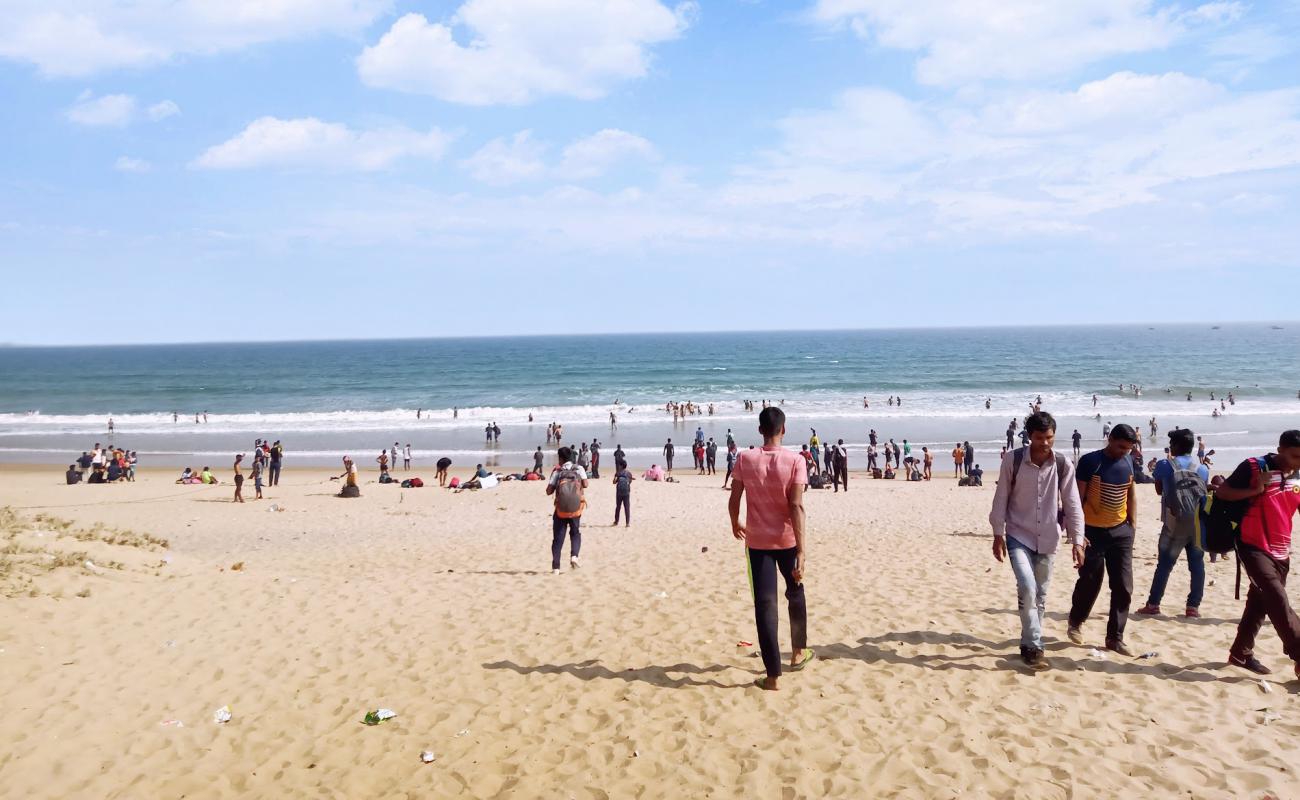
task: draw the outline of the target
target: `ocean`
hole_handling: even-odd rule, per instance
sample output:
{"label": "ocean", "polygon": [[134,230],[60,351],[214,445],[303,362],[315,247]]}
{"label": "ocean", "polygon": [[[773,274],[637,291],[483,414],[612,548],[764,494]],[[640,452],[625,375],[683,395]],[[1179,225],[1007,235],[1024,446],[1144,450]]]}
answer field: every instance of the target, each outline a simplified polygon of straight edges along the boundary
{"label": "ocean", "polygon": [[[730,428],[742,446],[758,443],[756,413],[744,411],[743,400],[780,402],[788,417],[788,443],[798,444],[815,428],[822,439],[843,439],[856,451],[850,464],[863,465],[868,432],[945,452],[963,439],[995,460],[1011,418],[1023,418],[1036,397],[1057,417],[1064,446],[1075,427],[1096,447],[1103,423],[1128,422],[1147,434],[1147,420],[1156,416],[1161,435],[1144,447],[1157,454],[1174,426],[1190,427],[1218,451],[1220,464],[1274,447],[1279,431],[1300,426],[1300,323],[1063,327],[597,335],[408,340],[25,348],[0,348],[0,461],[66,463],[99,440],[138,450],[142,464],[226,466],[234,453],[249,450],[255,438],[281,439],[292,464],[333,465],[346,453],[367,465],[382,447],[411,443],[419,466],[446,454],[459,464],[524,465],[552,420],[564,425],[566,443],[599,439],[608,450],[621,443],[636,467],[654,462],[667,437],[688,444],[697,426],[721,442]],[[663,406],[671,400],[714,406],[714,412],[675,425]],[[495,421],[503,431],[498,445],[484,445],[484,426]],[[1230,390],[1237,401],[1214,419],[1213,408]],[[902,397],[902,406],[888,406],[889,396]],[[1141,385],[1141,397],[1121,388]]]}

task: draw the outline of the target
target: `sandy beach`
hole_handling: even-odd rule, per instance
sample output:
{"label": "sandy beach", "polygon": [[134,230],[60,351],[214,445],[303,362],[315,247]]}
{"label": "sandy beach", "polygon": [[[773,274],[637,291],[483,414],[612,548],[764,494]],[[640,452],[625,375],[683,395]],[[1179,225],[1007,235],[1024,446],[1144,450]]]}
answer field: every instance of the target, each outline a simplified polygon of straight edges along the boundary
{"label": "sandy beach", "polygon": [[[612,528],[613,486],[596,481],[584,521],[583,569],[549,574],[550,505],[538,483],[512,483],[474,494],[378,485],[364,472],[361,499],[340,500],[326,470],[289,469],[265,500],[233,506],[230,486],[175,486],[173,470],[144,470],[135,484],[65,486],[57,468],[3,467],[0,656],[0,786],[5,797],[809,798],[813,797],[1062,798],[1111,797],[1283,798],[1300,796],[1297,687],[1271,628],[1260,636],[1259,656],[1277,671],[1268,685],[1224,663],[1243,601],[1233,600],[1234,564],[1208,563],[1203,619],[1131,617],[1128,642],[1145,660],[1090,653],[1103,642],[1105,593],[1085,630],[1088,647],[1067,642],[1064,617],[1074,576],[1068,557],[1058,558],[1048,606],[1050,671],[1033,674],[1020,663],[1014,582],[1009,566],[992,560],[987,513],[994,488],[865,480],[856,474],[848,495],[812,491],[807,499],[809,640],[820,656],[807,671],[783,677],[780,693],[759,692],[754,623],[742,547],[730,537],[720,476],[633,486],[633,527]],[[1156,497],[1144,485],[1135,561],[1135,610],[1144,599],[1155,563]],[[1166,610],[1179,610],[1189,581],[1180,562],[1166,595]],[[376,727],[360,724],[367,711],[383,707],[398,715]],[[225,705],[233,718],[218,725],[213,713]]]}

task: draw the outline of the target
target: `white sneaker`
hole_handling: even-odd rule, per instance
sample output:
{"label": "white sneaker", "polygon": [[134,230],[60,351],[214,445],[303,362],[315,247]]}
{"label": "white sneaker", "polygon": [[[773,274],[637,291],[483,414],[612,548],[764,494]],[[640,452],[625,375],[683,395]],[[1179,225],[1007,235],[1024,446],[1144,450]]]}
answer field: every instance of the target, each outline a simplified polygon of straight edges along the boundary
{"label": "white sneaker", "polygon": [[557,568],[552,570],[552,574],[555,575],[559,575],[561,574],[561,570]]}
{"label": "white sneaker", "polygon": [[581,565],[577,556],[571,556],[570,563],[571,569],[580,569]]}

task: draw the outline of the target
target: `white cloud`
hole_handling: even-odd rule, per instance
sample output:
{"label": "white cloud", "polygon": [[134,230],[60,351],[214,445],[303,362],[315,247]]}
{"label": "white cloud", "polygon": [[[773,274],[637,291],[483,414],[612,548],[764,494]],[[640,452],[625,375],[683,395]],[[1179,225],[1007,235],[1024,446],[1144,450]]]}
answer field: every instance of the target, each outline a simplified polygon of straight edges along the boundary
{"label": "white cloud", "polygon": [[0,30],[0,57],[32,64],[48,77],[85,76],[113,68],[149,66],[186,54],[210,54],[264,42],[330,33],[356,33],[366,27],[391,6],[391,0],[6,0]]}
{"label": "white cloud", "polygon": [[[95,97],[87,90],[79,95],[75,104],[65,111],[65,117],[78,124],[96,127],[126,127],[140,118],[140,110],[136,97],[124,94],[114,94]],[[173,101],[164,100],[148,107],[143,114],[151,121],[158,121],[180,113],[180,109]]]}
{"label": "white cloud", "polygon": [[481,182],[497,186],[550,178],[566,181],[580,181],[600,177],[621,163],[658,160],[659,155],[652,143],[642,137],[617,129],[604,129],[592,135],[576,139],[564,148],[558,162],[552,166],[546,159],[548,145],[533,138],[531,130],[520,131],[510,138],[499,137],[490,141],[473,154],[460,162],[460,166]]}
{"label": "white cloud", "polygon": [[499,186],[542,177],[548,171],[543,159],[546,147],[532,138],[531,130],[517,132],[511,139],[499,138],[491,140],[472,155],[460,162],[460,166],[469,172],[477,181]]}
{"label": "white cloud", "polygon": [[645,138],[617,129],[604,129],[592,135],[576,140],[564,149],[561,161],[557,169],[559,174],[572,180],[578,180],[600,176],[618,164],[631,160],[658,160],[658,154],[654,146]]}
{"label": "white cloud", "polygon": [[452,136],[436,128],[424,133],[398,126],[355,131],[342,123],[329,123],[315,118],[281,119],[269,116],[255,120],[233,138],[209,148],[194,161],[192,166],[204,169],[301,168],[370,171],[389,168],[399,160],[414,158],[436,161],[442,157]]}
{"label": "white cloud", "polygon": [[68,119],[80,125],[99,127],[124,127],[132,121],[135,115],[137,106],[135,98],[124,94],[115,94],[93,97],[84,92],[75,104],[65,112]]}
{"label": "white cloud", "polygon": [[170,100],[164,100],[151,106],[147,110],[147,115],[151,121],[160,121],[168,117],[180,114],[180,108],[176,103]]}
{"label": "white cloud", "polygon": [[847,90],[832,108],[789,115],[780,125],[783,141],[757,163],[737,170],[735,182],[723,191],[725,201],[741,207],[771,205],[894,218],[914,236],[977,231],[1010,234],[1088,230],[1094,215],[1138,205],[1160,205],[1184,183],[1300,167],[1300,89],[1234,94],[1219,85],[1178,73],[1147,75],[1121,72],[1066,92],[1015,92],[970,108],[951,102],[917,103],[880,88]]}
{"label": "white cloud", "polygon": [[697,6],[687,1],[671,9],[657,0],[468,0],[446,21],[438,24],[415,12],[400,17],[375,45],[365,49],[356,62],[362,81],[371,86],[432,95],[451,102],[475,105],[503,103],[521,104],[549,94],[589,99],[602,97],[615,83],[644,76],[648,69],[650,46],[677,38],[689,24]]}
{"label": "white cloud", "polygon": [[120,156],[116,161],[114,165],[114,169],[124,172],[135,173],[143,173],[152,170],[152,165],[147,161],[137,158],[125,156]]}
{"label": "white cloud", "polygon": [[1212,2],[1186,10],[1172,4],[1157,5],[1148,0],[963,0],[818,0],[812,16],[822,23],[847,26],[861,38],[887,48],[921,52],[916,77],[924,84],[953,86],[989,78],[1020,81],[1070,73],[1073,69],[1111,57],[1166,48],[1190,28],[1232,22],[1245,11],[1240,3]]}

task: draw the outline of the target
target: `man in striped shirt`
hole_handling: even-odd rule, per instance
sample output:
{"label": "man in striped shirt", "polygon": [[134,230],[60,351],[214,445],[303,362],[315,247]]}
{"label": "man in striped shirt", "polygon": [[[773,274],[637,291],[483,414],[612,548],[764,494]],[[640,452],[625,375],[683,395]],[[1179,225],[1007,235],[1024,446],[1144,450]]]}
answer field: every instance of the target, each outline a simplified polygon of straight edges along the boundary
{"label": "man in striped shirt", "polygon": [[1108,577],[1111,596],[1106,635],[1106,648],[1129,657],[1132,653],[1123,640],[1133,590],[1132,567],[1132,551],[1136,526],[1136,503],[1134,474],[1130,454],[1137,442],[1137,433],[1130,425],[1120,423],[1110,430],[1106,448],[1081,456],[1076,469],[1079,495],[1083,504],[1087,550],[1074,588],[1067,635],[1075,644],[1083,644],[1082,625],[1088,617],[1101,590],[1103,574]]}

